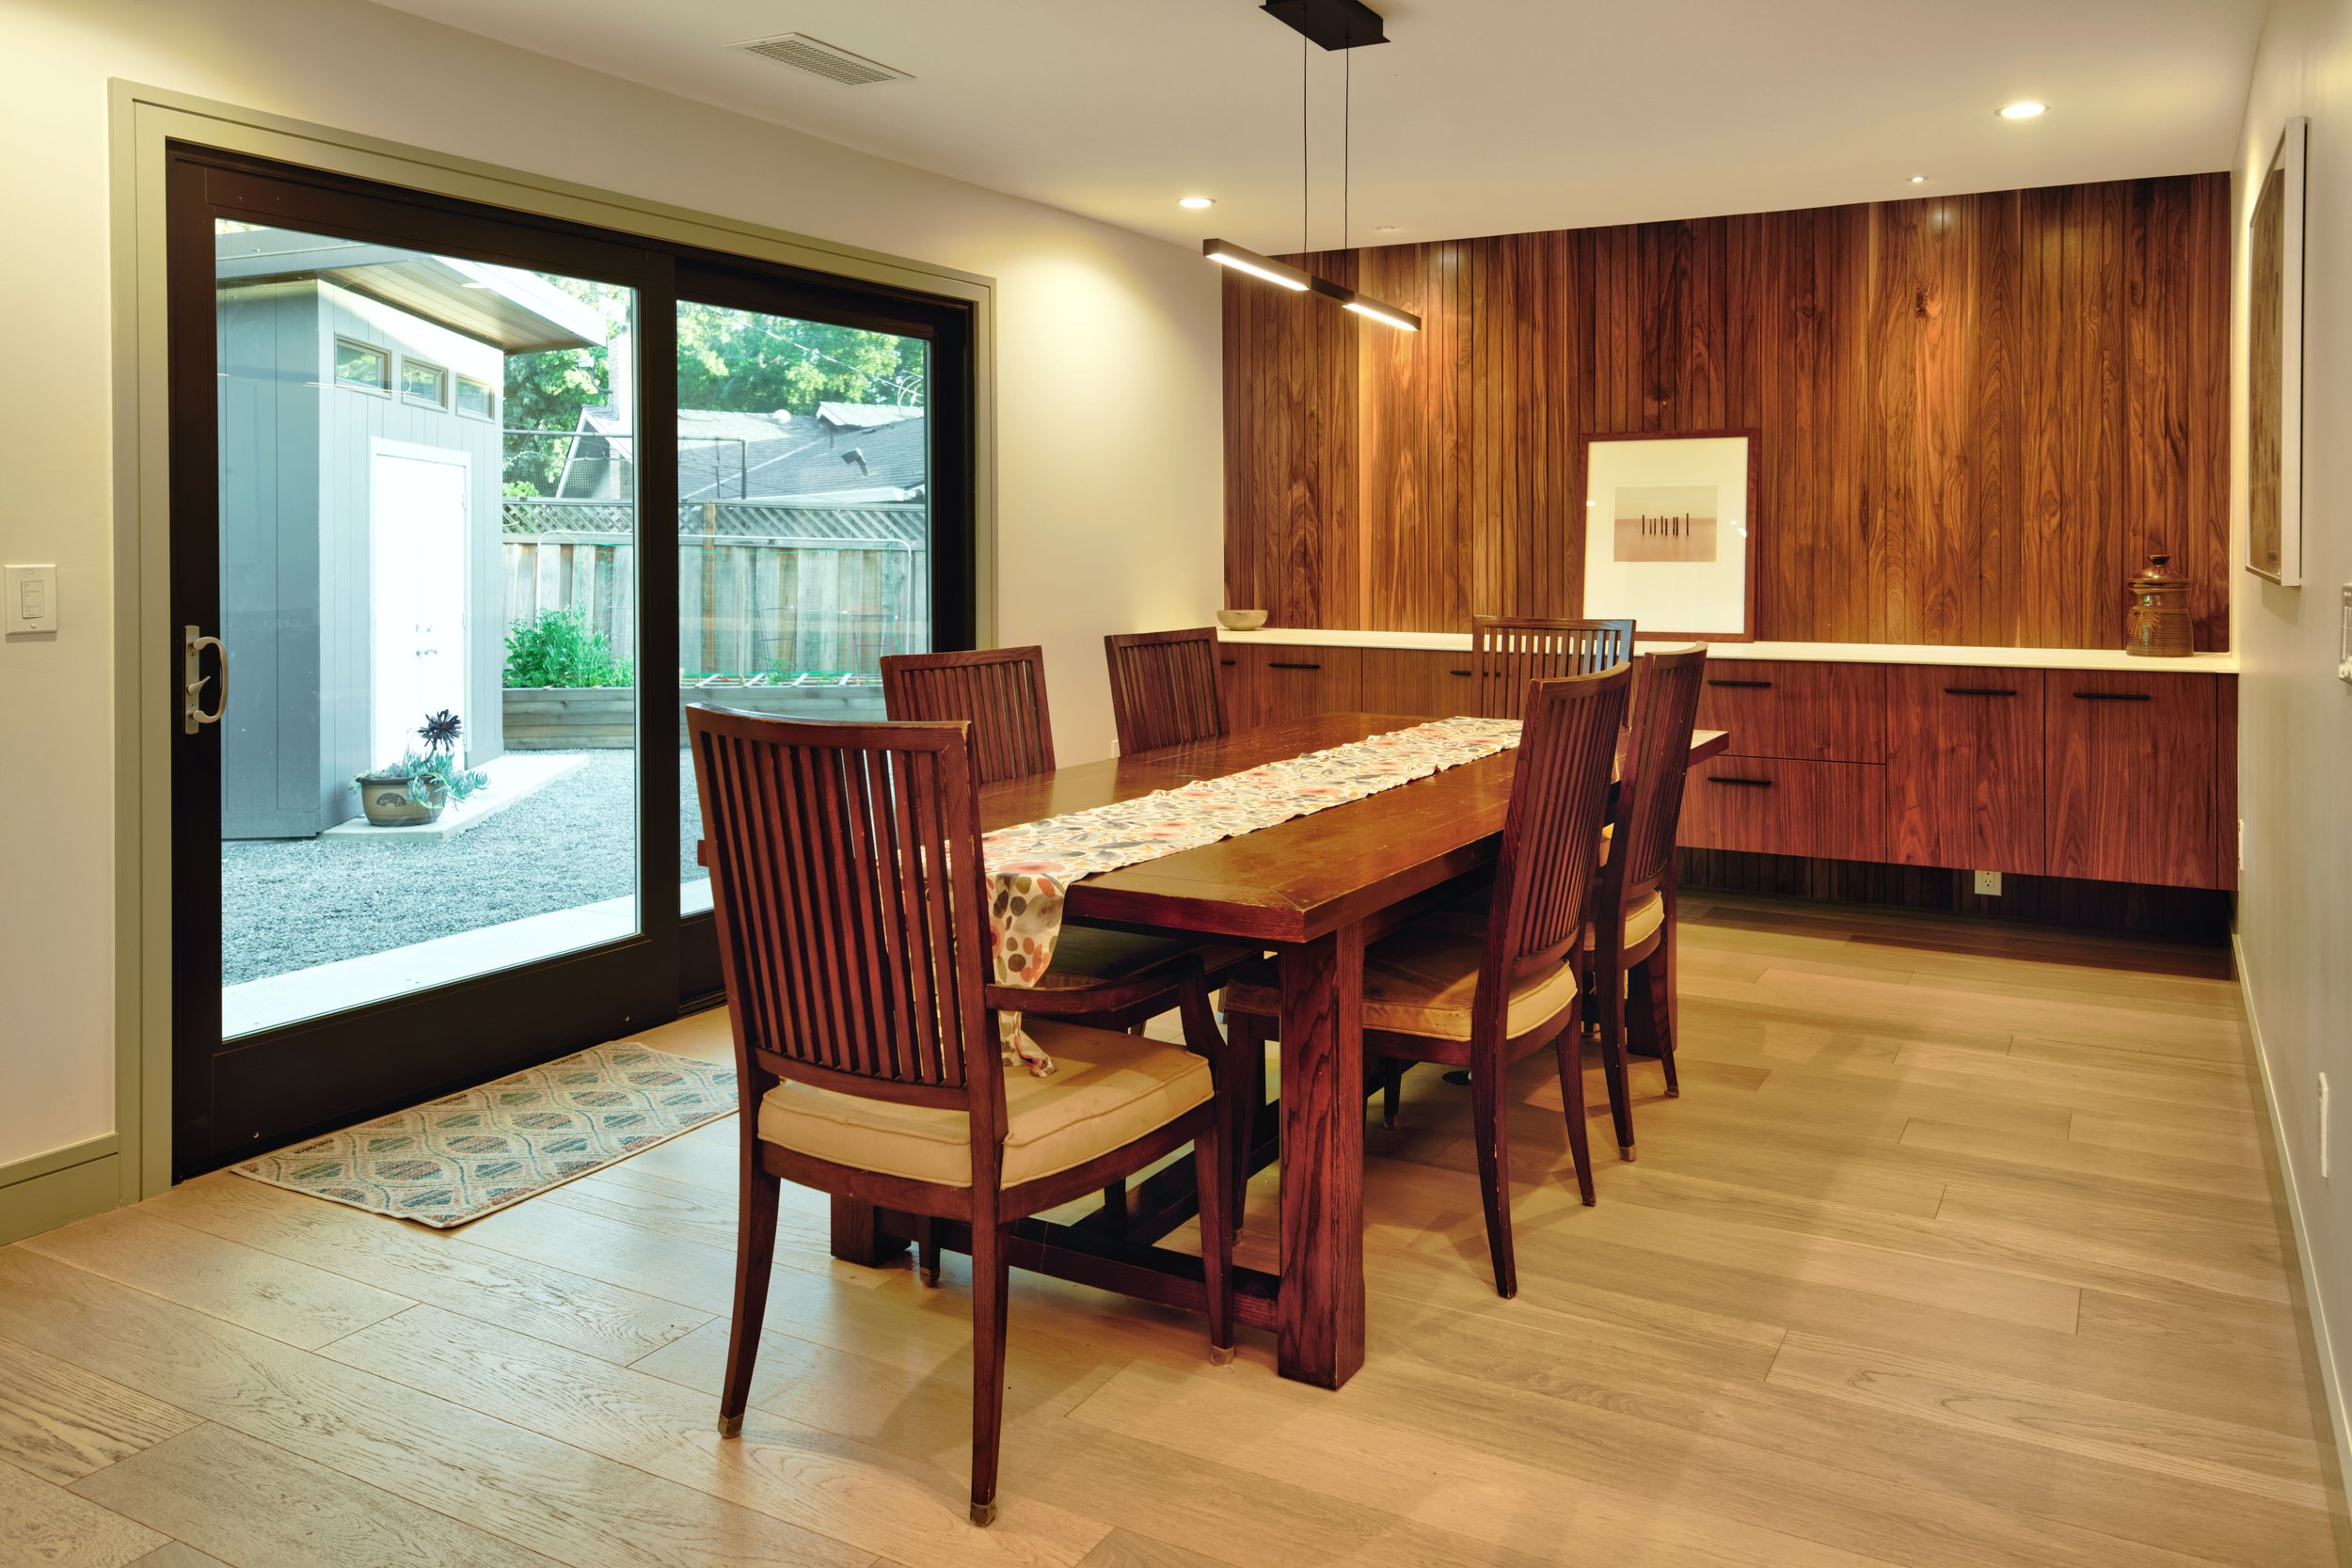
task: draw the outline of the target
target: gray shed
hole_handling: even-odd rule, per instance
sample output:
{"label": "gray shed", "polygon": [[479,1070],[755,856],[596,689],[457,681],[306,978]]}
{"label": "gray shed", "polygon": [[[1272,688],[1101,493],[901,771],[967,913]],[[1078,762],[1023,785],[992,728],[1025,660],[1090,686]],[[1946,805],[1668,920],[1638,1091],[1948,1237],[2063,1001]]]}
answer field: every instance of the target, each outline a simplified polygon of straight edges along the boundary
{"label": "gray shed", "polygon": [[450,707],[464,717],[468,761],[500,755],[504,606],[500,547],[505,356],[602,342],[609,329],[599,312],[527,272],[391,247],[271,230],[223,230],[216,238],[220,440],[221,626],[234,666],[235,699],[223,724],[223,836],[229,839],[310,837],[357,814],[356,774],[398,760],[426,712]]}

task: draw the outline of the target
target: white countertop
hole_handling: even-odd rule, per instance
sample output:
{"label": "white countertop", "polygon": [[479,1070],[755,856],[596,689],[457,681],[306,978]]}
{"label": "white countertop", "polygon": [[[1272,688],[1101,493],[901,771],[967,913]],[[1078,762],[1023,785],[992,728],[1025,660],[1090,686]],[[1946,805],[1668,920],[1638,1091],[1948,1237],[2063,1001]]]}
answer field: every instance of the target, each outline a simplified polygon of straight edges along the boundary
{"label": "white countertop", "polygon": [[[1848,642],[1755,642],[1709,643],[1712,657],[1740,659],[2079,670],[2236,673],[2238,667],[2234,653],[2202,653],[2181,657],[2154,657],[2130,655],[2119,649],[2071,649]],[[1468,652],[1471,641],[1469,633],[1418,632],[1266,627],[1250,633],[1219,629],[1219,638],[1230,643]],[[1649,652],[1679,644],[1637,641],[1637,651]]]}

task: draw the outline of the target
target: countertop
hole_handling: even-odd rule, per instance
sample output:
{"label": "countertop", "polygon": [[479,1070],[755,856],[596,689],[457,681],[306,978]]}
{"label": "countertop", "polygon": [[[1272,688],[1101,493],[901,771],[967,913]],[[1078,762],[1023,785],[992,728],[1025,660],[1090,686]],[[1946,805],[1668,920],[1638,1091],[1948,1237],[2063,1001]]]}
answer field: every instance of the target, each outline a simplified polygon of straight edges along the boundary
{"label": "countertop", "polygon": [[[2234,653],[2202,653],[2175,658],[2133,656],[2119,649],[2068,649],[1848,642],[1754,642],[1709,643],[1715,657],[1760,660],[2236,674],[2238,666]],[[1250,633],[1219,629],[1220,640],[1237,645],[1310,646],[1468,652],[1471,641],[1469,633],[1416,632],[1266,627]],[[1647,652],[1683,644],[1637,641],[1637,651]]]}

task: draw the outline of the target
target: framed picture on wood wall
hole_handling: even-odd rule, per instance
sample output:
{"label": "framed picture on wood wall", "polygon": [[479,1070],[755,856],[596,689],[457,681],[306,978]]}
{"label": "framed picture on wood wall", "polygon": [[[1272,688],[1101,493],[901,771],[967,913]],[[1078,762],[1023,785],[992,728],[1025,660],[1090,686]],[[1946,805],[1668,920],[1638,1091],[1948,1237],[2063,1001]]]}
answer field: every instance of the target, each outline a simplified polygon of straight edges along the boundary
{"label": "framed picture on wood wall", "polygon": [[2248,570],[2285,586],[2299,586],[2302,580],[2302,435],[2305,177],[2309,119],[2298,117],[2288,119],[2257,193],[2250,223],[2249,376],[2248,404],[2249,499]]}
{"label": "framed picture on wood wall", "polygon": [[1581,615],[1587,618],[1631,618],[1644,640],[1751,641],[1755,637],[1754,509],[1760,487],[1757,435],[1750,430],[1586,436],[1579,450],[1587,500]]}

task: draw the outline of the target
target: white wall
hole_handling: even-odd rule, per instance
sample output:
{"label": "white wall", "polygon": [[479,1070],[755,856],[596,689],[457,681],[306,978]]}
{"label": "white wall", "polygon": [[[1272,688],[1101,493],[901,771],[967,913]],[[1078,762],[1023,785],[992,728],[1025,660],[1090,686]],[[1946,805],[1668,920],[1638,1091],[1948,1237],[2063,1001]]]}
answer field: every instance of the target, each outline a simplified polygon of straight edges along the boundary
{"label": "white wall", "polygon": [[1059,748],[1073,759],[1113,749],[1099,640],[1104,631],[1200,623],[1221,599],[1220,296],[1209,268],[1184,250],[351,0],[0,0],[0,144],[8,148],[0,277],[8,350],[0,382],[0,443],[9,478],[0,493],[0,561],[57,562],[63,628],[54,641],[0,644],[0,1166],[112,1129],[112,705],[113,702],[107,79],[119,77],[989,276],[996,279],[999,641],[1046,646]]}
{"label": "white wall", "polygon": [[[2352,1356],[2352,689],[2335,678],[2340,592],[2352,574],[2352,8],[2339,0],[2275,0],[2255,68],[2234,175],[2240,221],[2234,278],[2234,425],[2244,428],[2248,267],[2246,217],[2286,117],[2311,116],[2303,478],[2306,587],[2285,590],[2249,577],[2240,581],[2235,615],[2240,658],[2240,776],[2246,843],[2238,916],[2248,991],[2286,1134],[2281,1151],[2302,1213],[2328,1341],[2339,1357]],[[2319,1177],[2316,1078],[2329,1075],[2332,1107],[2329,1180]],[[2244,535],[2244,451],[2233,504]]]}

